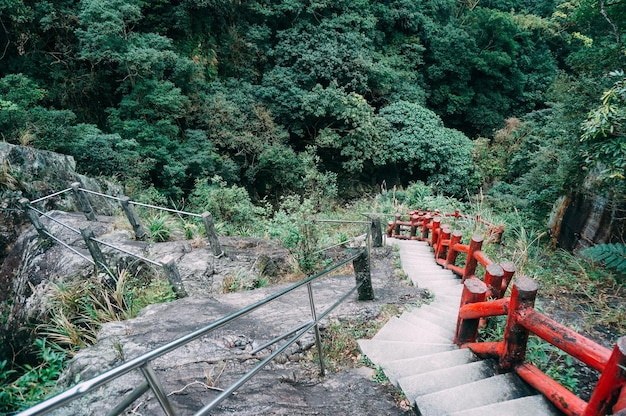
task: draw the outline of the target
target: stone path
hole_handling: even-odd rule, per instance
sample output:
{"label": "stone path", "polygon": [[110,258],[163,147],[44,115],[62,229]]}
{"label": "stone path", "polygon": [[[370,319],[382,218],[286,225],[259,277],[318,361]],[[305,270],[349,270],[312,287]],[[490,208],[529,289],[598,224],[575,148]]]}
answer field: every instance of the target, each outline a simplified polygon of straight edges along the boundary
{"label": "stone path", "polygon": [[389,240],[390,244],[398,244],[403,270],[417,287],[429,289],[434,295],[434,299],[430,304],[406,311],[398,317],[391,319],[371,340],[359,340],[359,346],[374,364],[381,366],[392,383],[400,387],[420,415],[427,416],[452,415],[456,416],[559,415],[559,411],[546,399],[537,393],[514,374],[497,374],[496,363],[492,360],[481,360],[468,349],[460,349],[452,343],[455,329],[462,288],[461,280],[451,272],[438,266],[427,242],[400,240]]}

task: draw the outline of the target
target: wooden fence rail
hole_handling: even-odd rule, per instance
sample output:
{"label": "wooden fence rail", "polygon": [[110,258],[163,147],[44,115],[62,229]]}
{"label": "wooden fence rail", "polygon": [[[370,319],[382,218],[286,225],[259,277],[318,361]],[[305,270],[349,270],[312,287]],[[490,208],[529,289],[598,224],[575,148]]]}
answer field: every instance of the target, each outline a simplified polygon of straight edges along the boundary
{"label": "wooden fence rail", "polygon": [[[436,263],[461,277],[464,286],[461,299],[454,342],[463,348],[469,348],[479,356],[496,358],[500,371],[514,371],[524,380],[548,398],[565,414],[571,416],[601,416],[611,414],[626,416],[626,336],[620,337],[612,351],[555,321],[534,309],[538,286],[534,280],[522,275],[517,275],[509,298],[504,296],[515,272],[515,266],[512,262],[495,263],[481,250],[484,238],[481,234],[474,234],[469,244],[461,244],[462,233],[441,222],[444,217],[467,218],[457,210],[452,214],[443,214],[438,211],[413,211],[406,221],[398,214],[387,230],[388,237],[426,241],[432,246]],[[533,365],[525,361],[527,343],[530,333],[535,335],[601,373],[589,402],[583,400]],[[481,325],[485,319],[495,316],[507,316],[503,340],[494,342],[477,342]],[[474,217],[477,223],[485,225],[488,240],[500,242],[504,228]],[[466,253],[465,265],[456,265],[458,253]],[[482,279],[475,275],[478,264],[482,265],[485,271]]]}

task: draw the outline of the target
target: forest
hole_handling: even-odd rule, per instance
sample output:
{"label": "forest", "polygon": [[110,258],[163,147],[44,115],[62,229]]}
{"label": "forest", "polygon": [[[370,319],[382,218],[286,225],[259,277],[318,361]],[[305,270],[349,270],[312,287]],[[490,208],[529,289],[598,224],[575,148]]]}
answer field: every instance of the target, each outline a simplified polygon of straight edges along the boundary
{"label": "forest", "polygon": [[0,3],[0,133],[4,141],[72,155],[83,173],[117,178],[131,194],[148,189],[168,201],[181,201],[203,188],[237,187],[253,201],[276,205],[284,195],[317,193],[347,199],[383,186],[389,188],[420,181],[447,195],[466,199],[481,189],[487,195],[499,194],[498,203],[530,211],[538,219],[544,219],[558,196],[583,186],[591,176],[594,190],[624,196],[626,95],[625,54],[626,1],[620,0],[423,0],[419,1],[189,0],[32,1],[4,0]]}
{"label": "forest", "polygon": [[[0,0],[0,140],[73,156],[79,173],[106,178],[123,186],[124,194],[141,201],[213,214],[220,235],[276,237],[292,252],[304,274],[314,270],[310,230],[299,227],[318,213],[376,210],[392,215],[396,208],[488,207],[506,224],[505,243],[492,250],[515,261],[519,271],[543,282],[542,295],[559,299],[559,309],[585,309],[587,326],[620,335],[626,322],[623,298],[626,252],[623,242],[613,240],[614,275],[548,244],[544,229],[558,199],[573,194],[599,196],[622,208],[626,205],[626,0],[151,0]],[[44,335],[36,334],[35,348],[49,365],[25,367],[0,359],[0,401],[13,410],[31,405],[43,395],[32,386],[53,386],[67,358],[84,346],[84,340],[57,354]],[[17,182],[6,159],[0,167],[0,191]],[[159,294],[161,301],[174,299],[173,293]],[[567,373],[564,380],[576,384],[574,373]]]}

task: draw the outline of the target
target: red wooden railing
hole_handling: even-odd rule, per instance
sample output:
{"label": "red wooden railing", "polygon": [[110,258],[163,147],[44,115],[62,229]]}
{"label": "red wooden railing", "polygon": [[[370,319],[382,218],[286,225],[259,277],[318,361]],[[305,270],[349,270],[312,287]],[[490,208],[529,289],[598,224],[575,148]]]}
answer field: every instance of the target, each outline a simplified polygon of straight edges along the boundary
{"label": "red wooden railing", "polygon": [[[495,225],[483,220],[479,216],[471,217],[460,213],[458,209],[453,213],[443,214],[438,211],[415,211],[409,214],[409,221],[402,220],[402,215],[396,214],[394,221],[390,222],[387,231],[388,237],[426,241],[434,248],[436,263],[462,277],[462,281],[475,275],[478,263],[485,268],[484,280],[489,289],[488,297],[501,298],[505,293],[515,271],[514,263],[508,262],[496,264],[481,250],[484,239],[482,234],[475,234],[469,244],[461,244],[462,233],[458,231],[451,232],[450,225],[442,223],[442,218],[448,217],[461,218],[470,218],[485,226],[485,232],[489,241],[500,242],[504,231],[503,225]],[[466,263],[462,266],[456,264],[458,253],[466,253]],[[416,234],[420,229],[420,236]]]}
{"label": "red wooden railing", "polygon": [[[538,287],[535,281],[523,275],[517,276],[509,297],[503,298],[515,271],[514,265],[508,262],[496,264],[482,251],[483,237],[479,234],[474,235],[469,244],[461,244],[461,231],[451,231],[449,226],[441,223],[442,217],[462,217],[458,210],[453,214],[446,214],[417,211],[411,213],[407,222],[397,215],[387,230],[388,237],[416,239],[429,242],[433,249],[437,263],[460,276],[464,285],[460,306],[454,342],[463,348],[469,348],[480,356],[496,358],[500,371],[514,371],[524,380],[544,395],[558,408],[568,416],[601,416],[611,414],[626,415],[626,336],[620,338],[612,351],[536,311],[534,305]],[[531,333],[602,373],[588,403],[525,360],[527,340]],[[487,317],[507,315],[503,340],[496,342],[477,342],[479,328]],[[486,226],[486,233],[492,241],[500,241],[504,228],[476,218],[477,222]],[[458,253],[467,253],[465,265],[455,265]],[[478,263],[486,269],[482,280],[475,275]]]}
{"label": "red wooden railing", "polygon": [[[543,394],[567,415],[578,416],[597,416],[611,414],[626,410],[626,360],[626,336],[619,339],[612,351],[566,327],[535,310],[534,305],[537,292],[536,281],[518,274],[510,297],[489,302],[484,299],[488,290],[485,283],[476,278],[466,279],[464,286],[454,342],[464,348],[469,348],[480,356],[492,357],[498,360],[500,371],[514,371],[524,380]],[[534,334],[589,366],[602,373],[589,401],[586,402],[545,374],[535,366],[525,361],[526,345],[530,333]],[[503,340],[496,342],[477,342],[479,319],[506,314],[507,318]]]}

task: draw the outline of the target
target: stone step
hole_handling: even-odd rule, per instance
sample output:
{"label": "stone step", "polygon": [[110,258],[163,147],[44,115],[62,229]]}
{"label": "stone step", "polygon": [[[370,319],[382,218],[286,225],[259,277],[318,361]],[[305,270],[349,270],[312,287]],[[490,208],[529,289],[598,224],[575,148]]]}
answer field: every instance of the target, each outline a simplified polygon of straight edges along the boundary
{"label": "stone step", "polygon": [[459,295],[454,295],[438,294],[440,295],[436,295],[435,299],[434,299],[437,303],[442,302],[450,304],[456,304],[457,308],[460,304],[461,297],[459,293]]}
{"label": "stone step", "polygon": [[497,366],[495,360],[484,360],[482,361],[475,361],[468,364],[441,369],[420,374],[407,376],[398,379],[398,383],[405,395],[413,403],[417,397],[458,386],[491,377],[495,375]]}
{"label": "stone step", "polygon": [[457,349],[456,346],[450,343],[445,344],[421,343],[402,341],[396,341],[376,340],[372,339],[370,340],[358,340],[358,344],[361,350],[374,364],[382,366],[385,362],[409,358],[413,358],[427,355],[431,355],[435,353],[449,351]]}
{"label": "stone step", "polygon": [[461,281],[454,276],[438,273],[421,273],[419,274],[414,274],[410,276],[413,280],[417,280],[418,282],[422,282],[425,284],[429,281],[434,281],[438,282],[443,281],[449,281],[459,283]]}
{"label": "stone step", "polygon": [[433,310],[424,306],[410,311],[406,311],[399,317],[405,320],[410,321],[421,322],[422,320],[426,320],[443,328],[454,332],[456,330],[457,320],[456,315],[446,315],[440,314]]}
{"label": "stone step", "polygon": [[393,317],[378,332],[372,339],[378,340],[399,341],[426,343],[433,343],[450,344],[452,340],[448,337],[444,337],[436,334],[431,334],[424,332],[416,331],[415,326],[398,318]]}
{"label": "stone step", "polygon": [[559,410],[542,395],[534,395],[480,407],[451,413],[450,416],[500,416],[504,415],[509,416],[526,416],[530,415],[537,416],[558,416],[563,414]]}
{"label": "stone step", "polygon": [[460,297],[463,289],[464,284],[459,284],[456,286],[446,287],[442,288],[442,287],[434,289],[435,295],[445,295],[456,296]]}
{"label": "stone step", "polygon": [[458,316],[458,309],[459,311],[458,305],[454,306],[454,303],[447,303],[434,301],[428,305],[428,311],[433,313],[437,313],[443,316],[450,317],[452,319]]}
{"label": "stone step", "polygon": [[526,385],[513,373],[508,373],[491,377],[481,380],[417,397],[415,400],[415,405],[419,414],[423,416],[434,416],[447,415],[453,412],[463,411],[496,403],[515,399],[526,396],[532,395],[532,390]]}
{"label": "stone step", "polygon": [[435,334],[449,339],[449,342],[452,342],[454,337],[455,331],[456,328],[445,328],[426,319],[411,319],[407,319],[403,313],[398,319],[409,324],[415,328],[415,331],[426,332],[430,334]]}
{"label": "stone step", "polygon": [[445,289],[450,288],[461,287],[459,281],[455,279],[436,280],[424,279],[412,279],[416,286],[423,288],[427,288],[432,291],[432,290],[436,291],[440,289]]}
{"label": "stone step", "polygon": [[477,361],[477,357],[473,353],[467,349],[458,349],[447,351],[419,357],[390,361],[383,366],[384,371],[392,383],[397,385],[397,380],[404,377],[433,371],[445,368],[458,366],[472,362]]}

